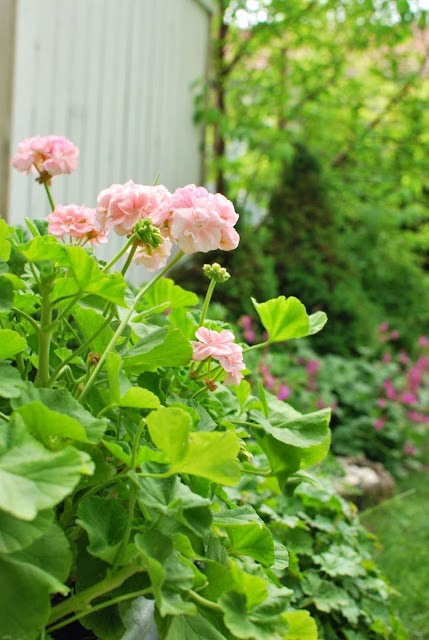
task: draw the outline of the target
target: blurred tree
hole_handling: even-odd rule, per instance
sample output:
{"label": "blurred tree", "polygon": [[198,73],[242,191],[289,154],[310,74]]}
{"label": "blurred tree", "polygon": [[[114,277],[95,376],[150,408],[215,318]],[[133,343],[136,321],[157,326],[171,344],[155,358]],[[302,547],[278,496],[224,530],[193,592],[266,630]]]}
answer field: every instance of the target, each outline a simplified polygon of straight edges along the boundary
{"label": "blurred tree", "polygon": [[[429,318],[429,286],[423,269],[429,262],[429,184],[428,173],[429,127],[429,33],[427,14],[415,0],[216,0],[212,69],[208,85],[201,92],[196,101],[196,119],[206,122],[209,177],[217,188],[235,201],[243,215],[242,228],[252,228],[255,216],[248,213],[249,203],[260,212],[259,234],[249,230],[246,236],[257,248],[259,266],[266,250],[270,255],[266,270],[249,272],[260,285],[260,273],[266,279],[273,267],[280,292],[295,293],[308,299],[306,303],[324,307],[343,326],[354,331],[339,332],[355,346],[368,334],[368,325],[387,315],[404,327],[411,318],[417,332]],[[246,264],[240,248],[226,260],[234,273],[234,263]]]}

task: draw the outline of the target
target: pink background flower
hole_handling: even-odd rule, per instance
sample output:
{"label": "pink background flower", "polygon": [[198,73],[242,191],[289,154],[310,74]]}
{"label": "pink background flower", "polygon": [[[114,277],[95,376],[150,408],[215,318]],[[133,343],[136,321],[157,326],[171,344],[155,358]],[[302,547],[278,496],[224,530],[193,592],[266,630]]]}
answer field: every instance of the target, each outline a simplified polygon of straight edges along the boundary
{"label": "pink background flower", "polygon": [[57,237],[63,237],[68,235],[76,239],[83,239],[95,245],[107,242],[107,237],[98,227],[96,219],[96,210],[92,208],[88,208],[83,205],[70,204],[65,206],[61,205],[57,205],[54,211],[45,218],[48,220],[48,232]]}
{"label": "pink background flower", "polygon": [[18,153],[11,159],[10,164],[20,172],[28,174],[31,170],[48,173],[52,176],[63,174],[69,174],[77,170],[78,164],[79,150],[72,142],[63,136],[50,135],[43,137],[37,136],[25,139],[18,144]]}

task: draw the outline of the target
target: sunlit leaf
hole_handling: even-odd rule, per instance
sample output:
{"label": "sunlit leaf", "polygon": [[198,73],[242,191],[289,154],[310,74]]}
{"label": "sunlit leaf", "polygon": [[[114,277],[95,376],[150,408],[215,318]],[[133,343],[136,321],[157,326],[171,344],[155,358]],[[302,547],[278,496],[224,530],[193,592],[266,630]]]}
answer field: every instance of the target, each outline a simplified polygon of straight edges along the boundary
{"label": "sunlit leaf", "polygon": [[236,459],[239,449],[239,443],[235,434],[231,432],[192,432],[192,421],[188,413],[179,408],[173,407],[170,408],[162,408],[150,414],[147,419],[148,429],[154,444],[164,452],[171,463],[170,473],[188,473],[207,478],[215,482],[230,485],[236,484],[240,477],[239,466]]}
{"label": "sunlit leaf", "polygon": [[124,354],[124,367],[127,368],[155,369],[161,366],[179,366],[188,364],[192,357],[192,346],[179,329],[170,326],[161,328],[151,333],[145,338],[136,343],[133,347]]}
{"label": "sunlit leaf", "polygon": [[15,331],[7,329],[0,329],[0,358],[5,359],[12,358],[17,354],[23,351],[27,346],[27,341],[23,338]]}

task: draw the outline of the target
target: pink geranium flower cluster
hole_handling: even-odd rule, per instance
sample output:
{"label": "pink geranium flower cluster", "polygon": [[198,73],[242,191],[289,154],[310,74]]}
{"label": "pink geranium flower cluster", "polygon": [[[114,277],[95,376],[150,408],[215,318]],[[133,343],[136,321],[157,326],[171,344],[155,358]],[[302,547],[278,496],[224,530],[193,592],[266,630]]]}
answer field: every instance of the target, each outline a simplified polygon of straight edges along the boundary
{"label": "pink geranium flower cluster", "polygon": [[100,193],[97,200],[97,219],[100,226],[106,233],[113,227],[114,231],[120,235],[126,235],[132,232],[135,225],[139,220],[150,217],[153,225],[159,229],[165,241],[156,251],[143,243],[134,257],[136,262],[147,264],[152,271],[165,265],[173,244],[177,244],[183,252],[189,254],[199,251],[206,252],[217,249],[231,250],[238,246],[239,236],[234,227],[238,219],[232,203],[223,194],[211,194],[204,188],[191,184],[176,190],[172,195],[163,185],[147,186],[136,184],[131,180],[123,185],[115,184]]}
{"label": "pink geranium flower cluster", "polygon": [[[165,266],[174,243],[185,253],[206,252],[217,249],[232,250],[238,246],[239,236],[235,228],[238,216],[232,203],[224,195],[209,193],[205,188],[190,184],[178,189],[172,195],[164,185],[146,186],[129,181],[124,184],[113,184],[98,195],[96,210],[73,204],[56,207],[53,213],[48,216],[49,232],[58,237],[68,236],[94,244],[104,243],[111,228],[119,235],[132,235],[135,226],[140,220],[149,219],[151,223],[160,233],[160,244],[151,244],[143,237],[134,255],[134,261],[138,264],[144,264],[148,270],[154,271]],[[33,171],[39,173],[38,181],[47,185],[53,176],[72,172],[77,169],[79,152],[76,146],[64,136],[49,135],[44,137],[36,136],[21,141],[18,146],[18,152],[9,163],[24,174]]]}
{"label": "pink geranium flower cluster", "polygon": [[70,174],[76,170],[78,166],[79,149],[72,142],[63,136],[49,135],[44,137],[38,136],[27,138],[20,142],[18,146],[18,153],[11,159],[10,164],[19,171],[25,174],[34,171],[46,175],[46,179],[62,174]]}
{"label": "pink geranium flower cluster", "polygon": [[84,245],[87,242],[93,245],[97,245],[105,243],[109,240],[103,231],[99,228],[96,218],[96,209],[74,204],[63,206],[58,204],[52,213],[47,216],[49,233],[57,237],[63,237],[68,235],[72,238],[82,240]]}
{"label": "pink geranium flower cluster", "polygon": [[168,209],[171,195],[164,185],[150,186],[136,184],[131,180],[124,184],[115,184],[99,193],[97,200],[97,218],[101,227],[108,231],[112,226],[117,235],[126,235],[132,231],[136,223],[141,219],[151,217],[156,227],[155,218],[161,216]]}
{"label": "pink geranium flower cluster", "polygon": [[243,352],[242,347],[234,342],[235,336],[231,331],[223,330],[219,333],[200,326],[196,333],[197,341],[191,341],[193,348],[193,362],[205,360],[210,357],[217,360],[226,373],[224,384],[232,386],[239,385],[241,380],[244,376],[241,372],[245,367],[243,360]]}

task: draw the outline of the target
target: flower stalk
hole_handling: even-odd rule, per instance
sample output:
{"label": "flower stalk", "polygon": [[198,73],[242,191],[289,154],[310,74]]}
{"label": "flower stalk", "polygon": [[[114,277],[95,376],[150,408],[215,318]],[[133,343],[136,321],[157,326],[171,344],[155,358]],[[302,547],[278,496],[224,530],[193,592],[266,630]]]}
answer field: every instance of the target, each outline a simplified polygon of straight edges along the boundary
{"label": "flower stalk", "polygon": [[155,283],[171,268],[179,261],[184,254],[182,251],[179,251],[173,260],[162,269],[150,282],[145,285],[137,295],[131,308],[125,315],[118,328],[109,342],[98,363],[87,382],[78,399],[83,404],[89,392],[98,376],[100,371],[103,366],[109,352],[113,350],[121,336],[140,300]]}

